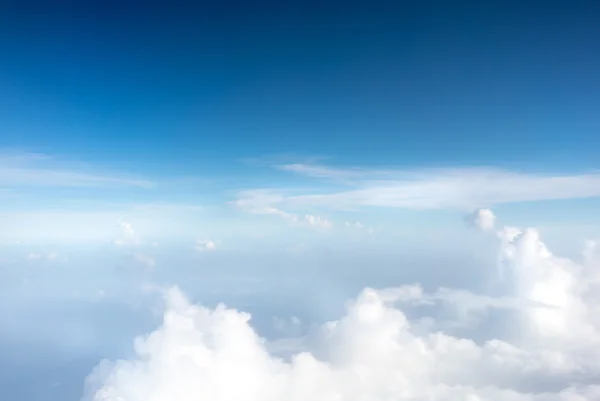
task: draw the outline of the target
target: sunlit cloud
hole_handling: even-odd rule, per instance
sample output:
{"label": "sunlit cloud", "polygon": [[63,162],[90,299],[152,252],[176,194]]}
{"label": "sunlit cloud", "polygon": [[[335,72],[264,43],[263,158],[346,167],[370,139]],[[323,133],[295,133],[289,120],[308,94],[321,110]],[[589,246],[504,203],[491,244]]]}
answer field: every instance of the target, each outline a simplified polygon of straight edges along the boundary
{"label": "sunlit cloud", "polygon": [[[273,324],[284,337],[271,341],[261,338],[253,326],[250,314],[220,305],[214,308],[193,304],[177,286],[164,291],[166,306],[162,324],[148,335],[135,339],[136,356],[132,359],[101,363],[87,379],[85,400],[97,401],[178,399],[183,401],[240,399],[262,401],[302,400],[419,400],[562,401],[599,399],[600,352],[600,300],[594,294],[600,290],[600,283],[589,280],[589,266],[552,255],[536,229],[500,228],[497,232],[499,260],[510,273],[506,275],[507,293],[500,295],[481,294],[461,289],[442,288],[429,292],[418,284],[378,289],[366,288],[346,306],[343,316],[312,329],[304,338],[300,333],[301,321],[294,317],[276,318]],[[469,335],[500,316],[509,330],[488,332],[488,338],[475,342]],[[290,353],[285,357],[277,356],[276,351]],[[494,230],[488,224],[484,231]],[[422,309],[421,316],[413,314]],[[460,335],[452,329],[460,328]]]}

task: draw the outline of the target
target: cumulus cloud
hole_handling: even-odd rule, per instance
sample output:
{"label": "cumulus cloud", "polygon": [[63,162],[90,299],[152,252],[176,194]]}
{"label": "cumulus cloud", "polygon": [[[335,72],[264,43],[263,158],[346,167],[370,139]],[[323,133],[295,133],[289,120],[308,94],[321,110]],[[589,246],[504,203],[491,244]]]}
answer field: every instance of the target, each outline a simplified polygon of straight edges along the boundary
{"label": "cumulus cloud", "polygon": [[478,209],[466,217],[467,223],[476,228],[482,231],[486,232],[491,231],[494,229],[496,218],[494,214],[491,210],[487,209]]}
{"label": "cumulus cloud", "polygon": [[216,242],[211,240],[204,239],[202,240],[197,240],[196,242],[195,249],[200,252],[206,252],[213,251],[217,249],[217,244]]}
{"label": "cumulus cloud", "polygon": [[[239,400],[256,401],[342,400],[547,401],[600,401],[600,312],[600,284],[587,279],[590,266],[552,255],[535,229],[503,229],[498,231],[499,259],[506,271],[507,292],[498,297],[471,293],[465,290],[441,289],[428,294],[419,284],[385,289],[365,288],[347,307],[343,316],[316,329],[288,359],[275,355],[266,340],[260,337],[252,327],[249,314],[220,305],[213,309],[191,303],[176,286],[165,292],[166,307],[162,324],[150,334],[135,340],[136,357],[131,360],[101,363],[87,379],[85,401]],[[444,309],[447,318],[465,319],[465,311],[477,314],[477,324],[485,325],[495,309],[507,310],[506,333],[477,341],[444,329],[439,316],[412,317],[411,307],[432,307],[438,304],[455,305]]]}

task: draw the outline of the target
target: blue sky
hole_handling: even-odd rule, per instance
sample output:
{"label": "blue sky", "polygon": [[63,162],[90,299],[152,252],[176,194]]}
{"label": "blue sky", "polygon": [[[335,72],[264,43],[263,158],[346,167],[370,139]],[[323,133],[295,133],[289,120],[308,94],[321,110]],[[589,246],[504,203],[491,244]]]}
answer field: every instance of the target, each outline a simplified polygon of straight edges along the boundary
{"label": "blue sky", "polygon": [[[169,202],[222,204],[235,199],[237,191],[257,188],[306,187],[323,192],[330,191],[331,181],[319,181],[272,167],[295,164],[324,166],[333,169],[359,169],[400,171],[421,169],[484,168],[508,169],[517,173],[581,174],[596,170],[598,82],[595,75],[600,66],[594,8],[581,2],[543,7],[507,5],[424,6],[379,4],[325,5],[236,5],[237,13],[224,5],[198,5],[190,9],[162,6],[88,2],[30,12],[18,5],[4,6],[2,25],[7,32],[0,43],[5,61],[0,70],[3,116],[1,123],[3,153],[35,153],[55,159],[44,164],[111,177],[127,177],[141,182],[121,183],[124,188],[101,195],[109,201]],[[33,200],[18,200],[18,205],[35,204],[41,191],[45,199],[98,200],[89,189],[70,190],[53,185],[36,191]],[[155,189],[142,188],[141,181],[157,183]],[[365,175],[365,180],[390,178]]]}
{"label": "blue sky", "polygon": [[484,164],[533,169],[594,169],[599,88],[595,73],[600,67],[594,6],[583,2],[548,4],[544,7],[513,5],[392,5],[383,3],[343,5],[235,5],[239,11],[232,14],[230,5],[202,4],[189,9],[156,5],[151,2],[142,7],[127,4],[87,2],[28,13],[24,9],[3,11],[4,36],[0,44],[5,60],[1,69],[3,145],[103,163],[138,172],[209,175],[242,170],[237,159],[293,152],[305,156],[327,156],[344,165],[442,166]]}
{"label": "blue sky", "polygon": [[[204,2],[188,7],[147,2],[75,1],[56,4],[5,2],[0,7],[0,394],[26,401],[142,401],[239,399],[238,388],[249,401],[289,401],[284,397],[325,376],[328,384],[299,395],[319,401],[334,393],[345,400],[405,398],[454,400],[476,395],[486,400],[566,401],[571,392],[591,401],[600,400],[594,378],[600,377],[600,365],[588,360],[600,346],[600,305],[597,298],[600,226],[600,113],[600,7],[592,2],[377,2]],[[205,370],[165,360],[179,352],[194,355]],[[380,379],[353,387],[352,375],[361,373],[361,366]],[[249,361],[230,356],[246,354],[256,371],[235,370]],[[154,340],[135,346],[133,338],[146,332]],[[442,333],[453,353],[443,354],[437,333]],[[571,363],[551,365],[544,357],[551,354]],[[102,359],[123,361],[105,366],[89,376]],[[409,372],[385,355],[408,361]],[[292,361],[299,350],[315,360]],[[257,347],[253,332],[265,338],[265,349]],[[532,304],[550,305],[554,312],[532,308]],[[217,391],[214,383],[239,383]],[[413,384],[397,388],[398,376]],[[443,373],[430,373],[430,361]],[[269,387],[281,376],[286,384]],[[241,310],[253,314],[248,324]],[[406,334],[389,340],[389,332]]]}

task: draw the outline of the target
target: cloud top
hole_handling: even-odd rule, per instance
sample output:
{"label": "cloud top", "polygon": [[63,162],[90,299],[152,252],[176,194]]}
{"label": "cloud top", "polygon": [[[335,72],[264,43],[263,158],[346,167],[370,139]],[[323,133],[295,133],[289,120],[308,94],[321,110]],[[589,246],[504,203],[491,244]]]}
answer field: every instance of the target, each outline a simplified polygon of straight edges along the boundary
{"label": "cloud top", "polygon": [[[600,301],[592,295],[599,290],[600,284],[589,280],[585,266],[553,255],[546,247],[535,229],[517,230],[510,239],[499,237],[501,262],[507,271],[510,290],[500,298],[480,295],[461,290],[442,289],[430,294],[417,285],[377,290],[367,287],[347,307],[344,315],[319,327],[289,359],[271,353],[267,342],[254,331],[249,314],[220,305],[213,309],[192,304],[176,286],[165,292],[166,308],[162,325],[150,334],[135,340],[136,358],[100,364],[88,379],[85,401],[159,401],[174,399],[181,401],[226,400],[271,401],[317,400],[378,401],[388,400],[587,401],[600,400],[600,314]],[[448,318],[486,324],[486,317],[498,309],[507,310],[509,329],[502,338],[492,337],[480,342],[445,330],[442,321]],[[441,303],[455,306],[443,309],[448,316],[413,318],[406,311],[416,305],[433,305]],[[487,212],[478,214],[490,229]]]}

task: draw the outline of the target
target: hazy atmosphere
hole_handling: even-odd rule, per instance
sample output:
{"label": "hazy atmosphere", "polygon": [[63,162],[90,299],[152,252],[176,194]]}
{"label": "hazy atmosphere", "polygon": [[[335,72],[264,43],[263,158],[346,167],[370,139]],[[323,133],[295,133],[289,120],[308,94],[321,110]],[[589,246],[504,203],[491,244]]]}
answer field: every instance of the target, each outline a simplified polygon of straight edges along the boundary
{"label": "hazy atmosphere", "polygon": [[27,401],[600,401],[600,6],[593,1],[461,2],[350,1],[164,3],[91,1],[0,1],[0,400]]}

